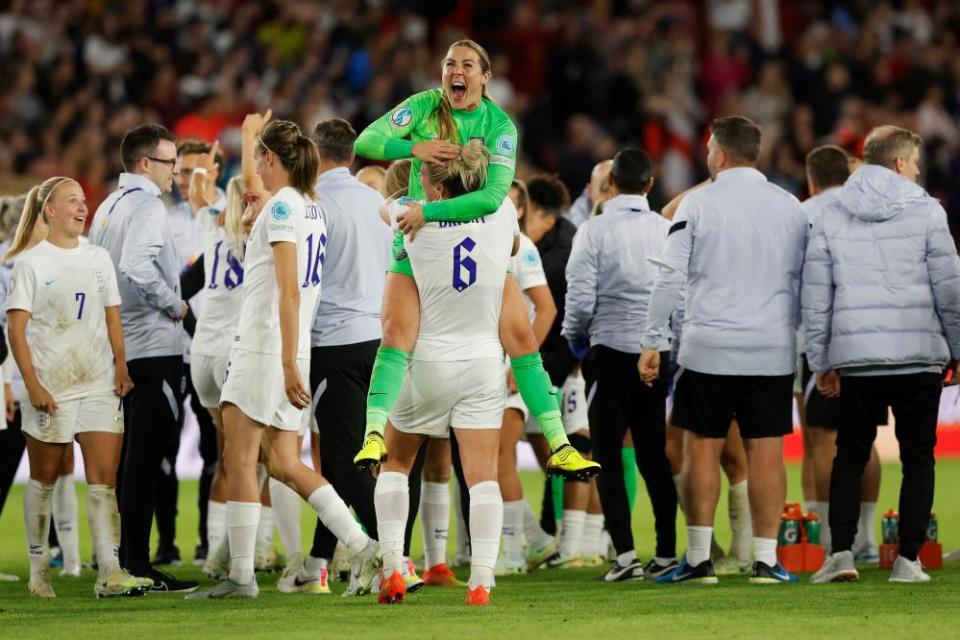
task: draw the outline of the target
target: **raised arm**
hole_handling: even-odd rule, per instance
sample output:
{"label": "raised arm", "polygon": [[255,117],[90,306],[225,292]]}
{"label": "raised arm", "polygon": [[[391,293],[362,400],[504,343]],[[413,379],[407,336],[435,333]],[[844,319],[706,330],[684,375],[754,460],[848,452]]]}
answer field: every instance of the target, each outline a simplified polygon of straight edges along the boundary
{"label": "raised arm", "polygon": [[[255,168],[255,153],[259,135],[272,116],[272,110],[268,109],[263,115],[257,113],[247,114],[242,124],[241,172],[247,191],[262,194],[266,193],[263,183]],[[264,201],[270,196],[266,194]]]}

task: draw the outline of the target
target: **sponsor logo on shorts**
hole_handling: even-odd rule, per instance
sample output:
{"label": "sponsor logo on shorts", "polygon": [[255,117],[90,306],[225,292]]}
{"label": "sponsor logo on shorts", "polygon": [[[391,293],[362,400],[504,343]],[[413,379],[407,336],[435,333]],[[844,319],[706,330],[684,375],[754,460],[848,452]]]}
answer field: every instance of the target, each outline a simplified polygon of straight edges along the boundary
{"label": "sponsor logo on shorts", "polygon": [[411,108],[404,106],[397,109],[391,116],[390,120],[393,125],[399,128],[407,127],[412,121],[413,113]]}

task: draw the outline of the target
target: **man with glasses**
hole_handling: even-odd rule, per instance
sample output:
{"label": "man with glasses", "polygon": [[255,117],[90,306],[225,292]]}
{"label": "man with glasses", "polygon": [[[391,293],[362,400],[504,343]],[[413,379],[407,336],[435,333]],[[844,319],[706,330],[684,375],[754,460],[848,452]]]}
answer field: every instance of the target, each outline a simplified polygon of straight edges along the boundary
{"label": "man with glasses", "polygon": [[117,485],[122,526],[120,556],[121,565],[133,575],[152,578],[157,591],[193,591],[199,583],[180,580],[152,568],[149,558],[149,544],[160,466],[165,446],[176,430],[183,397],[182,332],[179,322],[189,310],[180,293],[179,268],[167,210],[160,196],[171,191],[178,172],[177,154],[174,135],[161,125],[149,124],[129,129],[120,144],[124,173],[120,173],[118,189],[105,199],[96,212],[90,231],[90,242],[107,249],[117,270],[128,369],[136,387],[124,398],[124,441]]}

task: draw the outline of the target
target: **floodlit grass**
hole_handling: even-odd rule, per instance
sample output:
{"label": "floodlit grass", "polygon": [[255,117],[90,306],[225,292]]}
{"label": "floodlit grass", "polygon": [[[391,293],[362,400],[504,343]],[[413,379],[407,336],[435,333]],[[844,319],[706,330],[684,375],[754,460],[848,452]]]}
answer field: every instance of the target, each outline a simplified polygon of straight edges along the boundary
{"label": "floodlit grass", "polygon": [[[30,598],[26,591],[27,562],[21,512],[22,490],[16,489],[0,519],[0,571],[18,573],[25,581],[0,584],[0,638],[21,640],[62,636],[75,640],[90,638],[321,638],[330,637],[493,638],[714,637],[723,638],[818,637],[854,634],[860,637],[957,637],[960,600],[960,564],[935,572],[933,582],[926,585],[891,585],[884,570],[864,569],[860,583],[814,587],[808,584],[752,587],[742,578],[722,578],[718,588],[687,585],[662,587],[646,582],[603,584],[590,580],[599,570],[541,570],[530,576],[500,579],[490,608],[466,608],[463,589],[425,589],[400,606],[379,607],[373,597],[341,599],[342,584],[334,584],[334,596],[280,595],[274,587],[275,575],[260,574],[261,596],[257,601],[188,602],[176,594],[150,594],[143,598],[96,600],[92,594],[93,572],[86,570],[80,579],[55,578],[54,585],[60,597],[52,602]],[[960,461],[944,461],[938,465],[936,510],[945,551],[960,545],[960,503],[951,489],[960,483]],[[199,570],[189,562],[196,539],[196,482],[181,484],[178,542],[186,563],[172,571],[179,577],[201,579]],[[638,551],[645,560],[652,552],[652,528],[649,505],[642,490],[634,516]],[[886,465],[879,511],[895,505],[899,482],[897,465]],[[532,502],[538,506],[542,480],[537,473],[524,473],[524,481]],[[89,558],[90,547],[84,519],[85,491],[79,484],[83,558]],[[790,466],[790,499],[799,499],[799,467]],[[729,536],[722,504],[718,520],[718,535],[723,543]],[[312,518],[304,507],[304,547],[308,545],[312,530]],[[419,539],[415,542],[414,557],[419,556]]]}

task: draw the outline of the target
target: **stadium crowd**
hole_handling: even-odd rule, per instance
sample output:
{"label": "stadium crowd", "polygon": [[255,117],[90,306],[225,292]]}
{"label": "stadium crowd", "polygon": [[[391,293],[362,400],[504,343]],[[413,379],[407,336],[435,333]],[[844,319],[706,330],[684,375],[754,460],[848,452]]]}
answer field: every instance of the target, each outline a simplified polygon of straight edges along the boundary
{"label": "stadium crowd", "polygon": [[[46,546],[60,545],[65,576],[81,574],[69,452],[75,437],[85,453],[97,596],[138,595],[150,590],[192,593],[189,598],[257,597],[255,570],[269,568],[274,527],[289,553],[277,589],[326,593],[338,543],[352,558],[348,595],[379,589],[380,603],[395,603],[422,587],[459,585],[446,557],[451,467],[459,483],[459,554],[470,566],[466,604],[489,605],[494,576],[611,561],[602,581],[717,582],[716,574],[748,574],[753,585],[798,582],[777,557],[780,512],[786,493],[781,437],[791,431],[794,394],[823,446],[805,472],[804,497],[827,522],[828,556],[813,583],[859,579],[854,562],[876,562],[873,440],[891,407],[903,465],[899,551],[891,582],[928,582],[919,558],[933,497],[933,450],[940,391],[960,369],[960,265],[944,208],[957,204],[948,176],[958,152],[950,31],[934,29],[957,19],[945,5],[803,6],[733,1],[694,6],[504,4],[431,16],[424,7],[161,3],[88,13],[88,5],[13,5],[0,18],[0,49],[13,58],[3,163],[35,184],[24,197],[3,199],[7,333],[7,441],[25,443],[32,473],[23,498],[33,596],[54,597]],[[194,559],[217,584],[205,592],[156,568],[177,561],[175,461],[187,395],[201,425],[200,529]],[[547,473],[567,480],[555,505],[548,486],[539,523],[503,456],[523,431]],[[652,503],[658,550],[645,565],[636,555],[630,523],[639,470]],[[726,555],[712,533],[722,467],[728,479],[732,544]],[[303,557],[298,519],[301,498],[319,515],[310,554]],[[410,556],[411,528],[419,510],[426,541],[422,580]],[[678,506],[686,517],[688,549],[678,556],[675,526]],[[151,561],[148,547],[155,515],[161,544]],[[313,442],[313,466],[299,459],[304,437]],[[492,56],[473,40],[453,38],[467,31],[491,43]],[[359,157],[378,166],[353,175]]]}
{"label": "stadium crowd", "polygon": [[106,195],[120,165],[116,150],[122,133],[136,122],[161,121],[182,138],[220,139],[232,162],[239,159],[239,125],[245,112],[267,108],[310,129],[322,116],[346,116],[358,131],[406,95],[431,87],[442,48],[466,32],[485,44],[493,56],[491,95],[516,120],[520,130],[520,178],[541,170],[558,173],[572,194],[580,193],[594,163],[627,142],[642,146],[654,157],[660,179],[651,197],[657,207],[706,175],[702,159],[705,125],[718,116],[742,112],[761,124],[769,141],[760,165],[773,181],[799,196],[805,195],[803,156],[819,143],[834,142],[858,156],[866,132],[879,123],[896,123],[917,131],[926,141],[923,160],[927,188],[945,203],[954,229],[960,228],[960,189],[950,177],[960,165],[960,41],[960,11],[948,0],[789,2],[736,0],[703,2],[491,2],[436,5],[428,2],[318,2],[226,0],[160,0],[148,3],[88,3],[81,0],[11,0],[0,15],[0,175],[78,175],[94,206]]}

